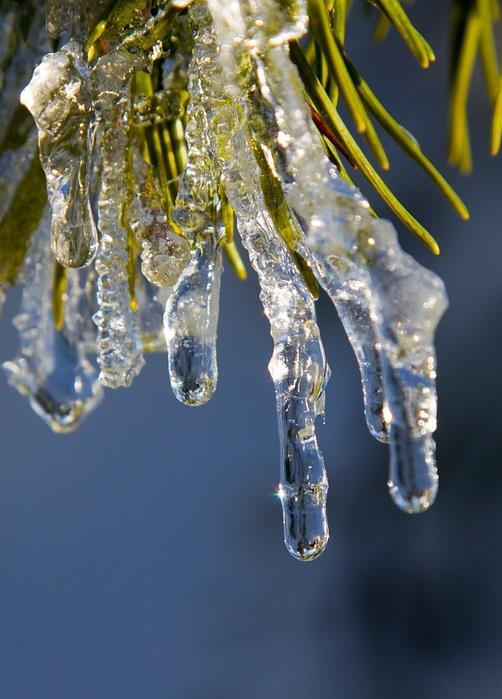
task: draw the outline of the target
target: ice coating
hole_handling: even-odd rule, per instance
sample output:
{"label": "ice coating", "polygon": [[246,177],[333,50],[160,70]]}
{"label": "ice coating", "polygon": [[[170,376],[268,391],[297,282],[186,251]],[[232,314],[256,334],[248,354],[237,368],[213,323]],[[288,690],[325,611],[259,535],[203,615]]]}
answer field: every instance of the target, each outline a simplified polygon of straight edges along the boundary
{"label": "ice coating", "polygon": [[37,152],[37,136],[34,128],[28,135],[26,141],[15,150],[7,150],[0,154],[0,172],[4,175],[0,177],[0,221],[5,216],[9,209],[21,183],[26,176],[32,164]]}
{"label": "ice coating", "polygon": [[203,86],[206,67],[206,47],[199,37],[195,42],[188,73],[190,99],[187,110],[186,138],[188,150],[187,162],[176,201],[173,217],[183,233],[191,241],[193,249],[190,264],[181,276],[168,301],[164,318],[166,338],[169,357],[169,373],[172,388],[177,398],[188,405],[201,405],[211,398],[216,388],[218,375],[216,349],[222,257],[219,239],[221,229],[218,190],[220,179],[219,167],[212,153],[209,125],[203,102],[204,96]]}
{"label": "ice coating", "polygon": [[[20,312],[13,321],[20,334],[20,351],[16,358],[3,364],[9,383],[22,394],[27,396],[33,409],[44,419],[55,432],[68,432],[76,428],[84,417],[96,407],[102,396],[102,389],[98,381],[97,371],[85,354],[81,336],[79,307],[82,291],[77,276],[69,278],[64,326],[61,330],[55,328],[52,311],[52,289],[54,264],[50,249],[50,223],[47,211],[35,233],[27,258],[22,279],[23,291]],[[68,275],[78,275],[74,270]]]}
{"label": "ice coating", "polygon": [[221,167],[226,194],[236,214],[240,236],[259,279],[261,300],[270,325],[275,347],[269,368],[275,387],[280,443],[281,475],[279,494],[282,503],[285,544],[291,554],[301,560],[312,560],[323,552],[329,537],[325,505],[328,486],[323,457],[317,443],[314,420],[324,410],[324,390],[329,374],[315,317],[314,303],[290,254],[275,230],[261,193],[258,168],[251,154],[235,108],[228,102],[221,86],[221,75],[216,60],[217,50],[206,6],[198,1],[189,9],[198,29],[195,42],[206,52],[206,69],[204,73],[204,107],[209,118],[213,136],[213,146]]}
{"label": "ice coating", "polygon": [[56,38],[62,35],[75,38],[86,38],[95,21],[99,19],[103,13],[110,5],[110,0],[60,0],[48,0],[47,5],[47,27],[50,34]]}
{"label": "ice coating", "polygon": [[[249,124],[261,141],[266,137],[290,207],[298,216],[307,234],[305,243],[301,240],[297,249],[310,263],[320,282],[334,301],[358,360],[362,376],[368,426],[375,437],[390,443],[391,459],[389,485],[392,498],[400,508],[408,512],[422,511],[432,503],[437,489],[437,475],[432,434],[435,428],[436,396],[433,333],[447,303],[443,284],[437,277],[402,252],[392,227],[371,217],[368,204],[357,190],[345,183],[323,153],[318,136],[307,109],[296,67],[291,63],[287,41],[302,36],[306,15],[303,3],[292,2],[281,5],[269,0],[254,4],[209,1],[215,23],[228,94],[237,95],[247,111]],[[257,84],[257,89],[247,90],[243,53],[248,59],[247,72],[252,74],[251,85]],[[416,332],[404,332],[402,328],[414,328]]]}
{"label": "ice coating", "polygon": [[136,277],[135,294],[137,305],[136,318],[141,340],[141,345],[144,352],[166,352],[166,344],[164,331],[163,318],[166,303],[170,293],[170,289],[166,288],[159,288],[149,283],[138,270]]}
{"label": "ice coating", "polygon": [[141,255],[141,271],[148,281],[158,287],[171,287],[176,283],[183,269],[187,266],[190,256],[190,246],[186,238],[174,232],[169,224],[161,203],[161,197],[150,167],[143,159],[135,148],[132,153],[134,166],[134,192],[127,212],[129,224],[142,248]]}
{"label": "ice coating", "polygon": [[127,129],[130,85],[131,76],[142,66],[140,59],[125,51],[115,50],[98,59],[91,73],[94,119],[91,125],[91,149],[93,160],[93,177],[91,185],[91,198],[101,238],[99,251],[95,263],[98,280],[98,309],[94,316],[98,331],[98,362],[101,369],[100,380],[102,384],[111,388],[129,386],[144,364],[136,322],[131,306],[128,279],[127,229],[123,217],[125,202],[126,161],[129,138]]}
{"label": "ice coating", "polygon": [[57,260],[65,267],[83,267],[91,262],[97,250],[97,233],[91,210],[88,189],[89,164],[87,150],[87,135],[90,107],[90,98],[88,87],[89,70],[84,60],[81,47],[76,41],[72,41],[56,53],[47,54],[34,72],[31,81],[21,94],[21,101],[29,109],[37,124],[39,135],[39,155],[46,177],[49,200],[52,211],[52,249]]}

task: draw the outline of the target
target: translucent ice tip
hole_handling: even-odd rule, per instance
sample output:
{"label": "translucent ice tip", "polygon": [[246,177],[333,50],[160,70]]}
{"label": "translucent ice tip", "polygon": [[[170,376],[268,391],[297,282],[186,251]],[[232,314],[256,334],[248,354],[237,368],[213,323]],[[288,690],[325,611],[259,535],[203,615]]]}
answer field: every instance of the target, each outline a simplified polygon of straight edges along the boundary
{"label": "translucent ice tip", "polygon": [[283,508],[284,542],[289,553],[297,560],[306,561],[314,560],[322,554],[328,542],[329,536],[326,517],[325,504],[327,485],[318,485],[298,493],[289,495],[287,489],[281,485],[279,489],[279,495]]}
{"label": "translucent ice tip", "polygon": [[187,336],[183,337],[177,337],[172,340],[169,347],[169,369],[171,385],[174,393],[178,400],[189,406],[199,406],[209,401],[215,392],[217,384],[217,374],[216,363],[214,359],[214,347],[210,344],[203,342],[197,336]]}
{"label": "translucent ice tip", "polygon": [[435,445],[433,439],[429,436],[414,438],[399,438],[399,434],[397,439],[391,439],[391,455],[390,474],[388,485],[390,495],[394,503],[403,511],[410,514],[420,513],[428,509],[433,503],[436,497],[438,489],[438,476],[435,461]]}
{"label": "translucent ice tip", "polygon": [[75,430],[79,425],[89,410],[89,406],[83,401],[79,400],[68,403],[59,403],[53,400],[50,394],[46,393],[43,389],[39,389],[30,399],[30,404],[33,409],[39,416],[43,418],[53,431],[57,433],[69,433]]}
{"label": "translucent ice tip", "polygon": [[417,514],[425,511],[431,507],[435,500],[438,488],[436,483],[431,488],[413,493],[403,492],[401,487],[396,485],[389,481],[388,486],[390,495],[395,505],[404,512],[411,514]]}
{"label": "translucent ice tip", "polygon": [[295,539],[289,539],[285,538],[285,544],[288,551],[296,560],[307,562],[314,560],[320,556],[324,551],[328,542],[328,537],[323,537],[319,536],[312,539],[303,539],[299,540]]}

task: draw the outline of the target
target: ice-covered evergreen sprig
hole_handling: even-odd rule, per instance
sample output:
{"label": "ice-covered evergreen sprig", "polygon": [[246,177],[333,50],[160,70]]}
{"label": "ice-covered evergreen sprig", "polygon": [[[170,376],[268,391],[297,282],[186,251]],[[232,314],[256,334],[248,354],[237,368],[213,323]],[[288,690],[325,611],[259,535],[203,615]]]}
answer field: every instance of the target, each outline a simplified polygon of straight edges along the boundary
{"label": "ice-covered evergreen sprig", "polygon": [[[316,418],[324,412],[324,394],[330,374],[316,320],[315,302],[322,290],[331,298],[359,363],[368,429],[390,448],[389,491],[396,505],[408,513],[426,510],[436,497],[437,479],[434,439],[436,412],[434,331],[448,303],[442,281],[401,250],[392,224],[379,219],[350,179],[350,167],[357,167],[401,221],[437,254],[438,243],[390,190],[376,170],[390,167],[378,130],[380,125],[427,173],[463,219],[469,216],[464,204],[421,149],[415,138],[388,112],[348,55],[345,39],[351,30],[348,0],[48,0],[0,1],[0,294],[17,281],[23,288],[20,312],[13,321],[20,334],[20,354],[4,365],[9,381],[56,432],[70,431],[101,401],[104,387],[129,386],[144,364],[144,352],[167,351],[171,385],[178,400],[193,407],[208,401],[216,390],[218,374],[216,347],[221,273],[226,260],[242,280],[248,274],[236,241],[238,236],[257,275],[274,346],[269,369],[275,388],[280,444],[280,495],[287,549],[300,560],[312,560],[324,550],[329,534],[325,508],[328,478],[316,434]],[[468,160],[466,102],[473,60],[479,50],[494,108],[492,149],[500,144],[502,103],[492,29],[498,2],[455,2],[458,28],[452,67],[451,160],[465,169]],[[433,50],[413,25],[398,0],[375,0],[378,36],[393,25],[423,68],[434,60]],[[347,125],[339,114],[342,102],[350,115]],[[362,151],[363,138],[376,165]]]}

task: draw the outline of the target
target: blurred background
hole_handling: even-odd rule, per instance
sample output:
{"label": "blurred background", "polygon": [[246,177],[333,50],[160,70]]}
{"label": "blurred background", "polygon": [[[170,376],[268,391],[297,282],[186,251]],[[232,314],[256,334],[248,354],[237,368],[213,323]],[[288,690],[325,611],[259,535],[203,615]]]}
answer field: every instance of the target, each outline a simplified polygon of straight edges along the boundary
{"label": "blurred background", "polygon": [[[240,284],[229,270],[224,277],[219,348],[220,386],[211,404],[194,410],[176,402],[169,387],[165,356],[152,356],[131,389],[108,392],[104,403],[74,435],[55,437],[1,376],[0,561],[0,698],[5,699],[245,699],[355,698],[499,699],[502,694],[502,415],[498,366],[501,356],[502,162],[488,157],[489,112],[479,74],[470,108],[476,171],[469,179],[448,173],[471,209],[471,223],[461,223],[426,178],[406,157],[389,146],[394,163],[388,179],[398,194],[437,236],[444,253],[436,259],[400,227],[401,244],[446,280],[451,304],[438,332],[440,414],[437,436],[441,488],[434,509],[420,516],[405,516],[392,505],[386,490],[387,450],[366,432],[356,364],[335,313],[324,297],[319,304],[319,318],[333,374],[328,390],[326,424],[318,429],[330,477],[329,508],[331,542],[321,559],[308,564],[293,561],[283,548],[280,505],[274,495],[279,474],[273,387],[266,370],[272,345],[254,277]],[[438,60],[428,72],[421,71],[393,32],[384,48],[370,43],[371,26],[352,21],[348,44],[358,65],[388,108],[412,131],[435,162],[445,164],[448,66],[448,3],[423,0],[412,9],[412,16],[435,48]],[[17,337],[9,321],[17,306],[13,295],[1,327],[0,360],[10,359],[17,352]]]}

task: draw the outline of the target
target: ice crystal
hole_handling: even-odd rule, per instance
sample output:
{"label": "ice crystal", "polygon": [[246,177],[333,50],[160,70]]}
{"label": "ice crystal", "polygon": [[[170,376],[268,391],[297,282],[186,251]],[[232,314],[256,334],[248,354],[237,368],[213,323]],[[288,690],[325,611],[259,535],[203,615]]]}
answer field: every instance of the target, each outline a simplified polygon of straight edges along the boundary
{"label": "ice crystal", "polygon": [[[407,513],[426,510],[438,490],[435,451],[436,408],[434,332],[448,301],[441,280],[401,250],[392,224],[374,218],[363,194],[342,179],[336,167],[327,160],[306,103],[297,70],[289,57],[289,42],[303,38],[308,20],[303,1],[194,0],[185,12],[183,3],[48,2],[33,7],[28,34],[8,66],[2,59],[22,9],[17,5],[10,11],[0,8],[5,30],[0,49],[0,133],[19,119],[13,147],[0,149],[0,292],[19,277],[23,290],[20,312],[14,322],[20,334],[20,355],[4,365],[9,380],[56,431],[69,431],[100,401],[103,387],[128,386],[144,365],[143,352],[167,350],[170,381],[176,397],[189,406],[209,401],[217,386],[216,348],[220,286],[224,250],[236,265],[233,221],[260,283],[260,295],[274,344],[269,369],[275,389],[280,446],[280,486],[285,543],[292,556],[309,561],[323,552],[328,539],[326,470],[316,434],[316,419],[324,413],[325,390],[330,374],[316,320],[315,299],[322,288],[332,300],[359,363],[367,424],[372,436],[390,446],[389,491],[394,502]],[[46,8],[49,34],[60,42],[52,48],[41,23]],[[34,117],[36,127],[19,105],[20,99]],[[45,174],[48,208],[39,164]],[[19,218],[23,224],[19,236],[14,235]]]}

